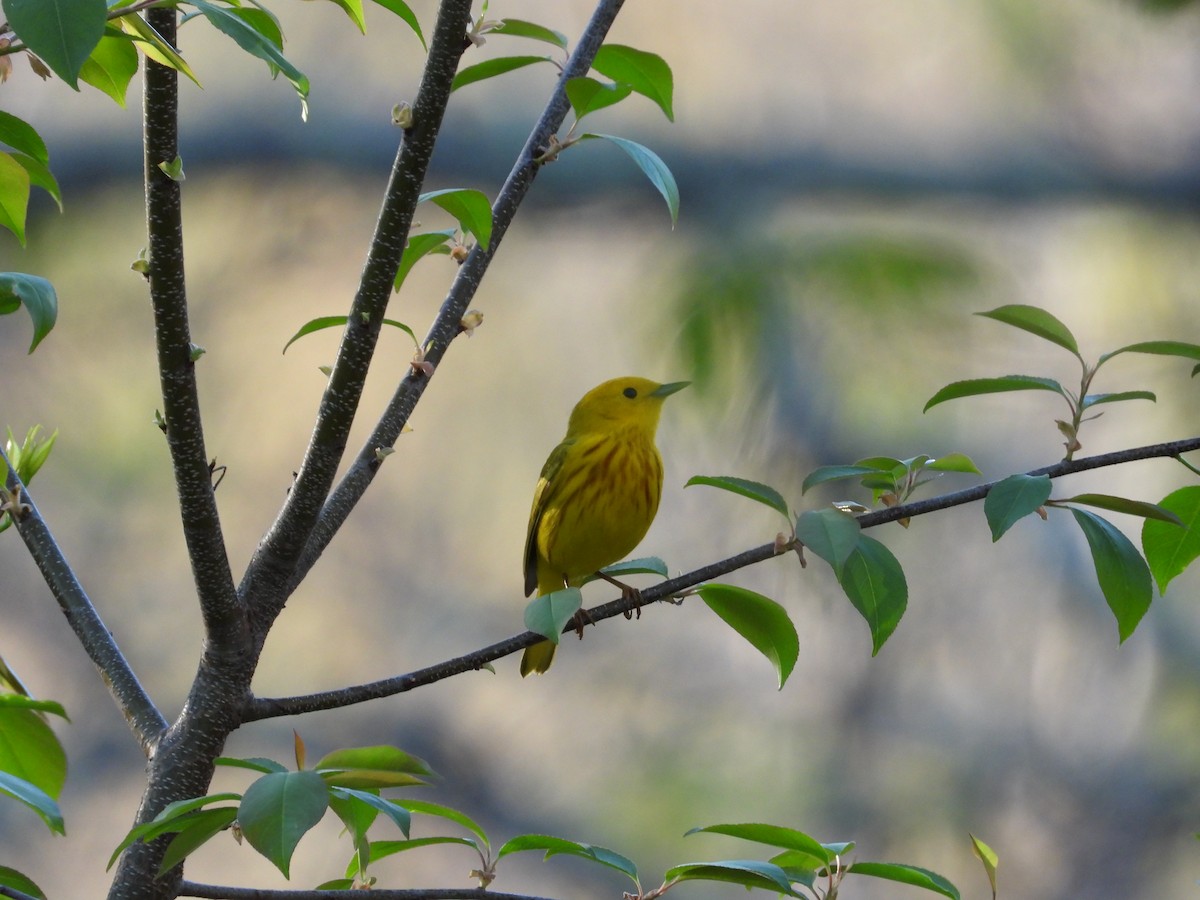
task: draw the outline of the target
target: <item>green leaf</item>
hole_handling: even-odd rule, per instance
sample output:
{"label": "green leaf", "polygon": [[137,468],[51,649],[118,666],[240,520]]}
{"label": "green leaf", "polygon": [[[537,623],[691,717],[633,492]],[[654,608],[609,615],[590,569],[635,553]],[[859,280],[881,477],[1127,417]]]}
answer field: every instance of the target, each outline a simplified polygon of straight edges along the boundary
{"label": "green leaf", "polygon": [[10,154],[0,152],[0,225],[13,232],[22,246],[26,243],[25,224],[31,184],[31,179],[27,170]]}
{"label": "green leaf", "polygon": [[580,136],[580,140],[600,139],[613,143],[625,152],[643,172],[662,196],[667,204],[673,227],[677,224],[680,198],[677,184],[670,170],[660,157],[646,147],[633,141],[612,135],[596,133],[587,133]]}
{"label": "green leaf", "polygon": [[422,784],[434,774],[425,761],[393,746],[381,745],[336,750],[328,754],[317,763],[315,768],[328,785],[345,788],[378,788]]}
{"label": "green leaf", "polygon": [[241,758],[219,757],[215,761],[215,765],[237,768],[243,768],[263,773],[282,772],[289,771],[286,766],[274,760],[263,758]]}
{"label": "green leaf", "polygon": [[[232,800],[241,800],[241,795],[227,792],[177,801],[169,804],[151,821],[135,827],[128,832],[112,853],[106,868],[110,869],[125,849],[137,841],[149,841],[163,834],[180,831],[186,828],[194,812],[210,804]],[[237,807],[219,807],[223,809],[229,809],[237,812]]]}
{"label": "green leaf", "polygon": [[417,202],[429,201],[440,207],[456,219],[463,231],[474,235],[480,244],[486,249],[489,245],[493,221],[492,211],[490,202],[482,192],[471,189],[447,189],[421,194]]}
{"label": "green leaf", "polygon": [[239,815],[236,807],[219,807],[195,811],[175,821],[179,831],[168,844],[157,874],[162,875],[181,863],[193,852],[213,837],[230,827]]}
{"label": "green leaf", "polygon": [[43,140],[33,127],[19,118],[9,113],[0,111],[0,141],[6,144],[18,152],[34,158],[44,164],[49,164],[49,157],[47,148]]}
{"label": "green leaf", "polygon": [[1165,592],[1170,581],[1183,572],[1200,554],[1200,485],[1192,485],[1177,490],[1168,495],[1159,503],[1160,507],[1175,514],[1180,520],[1183,527],[1149,519],[1143,524],[1141,540],[1146,559],[1161,592]]}
{"label": "green leaf", "polygon": [[247,53],[268,63],[275,70],[281,71],[301,98],[303,119],[307,116],[307,98],[309,91],[309,80],[297,68],[288,61],[270,37],[260,31],[249,21],[235,14],[233,10],[213,4],[207,0],[189,0],[215,28],[230,37]]}
{"label": "green leaf", "polygon": [[39,160],[21,153],[14,153],[11,157],[24,168],[29,176],[31,186],[37,186],[46,191],[54,199],[61,212],[62,208],[61,193],[56,179],[49,168]]}
{"label": "green leaf", "polygon": [[736,824],[721,824],[693,828],[686,832],[684,837],[699,833],[712,833],[735,837],[791,851],[802,852],[818,860],[821,866],[834,862],[835,854],[814,838],[798,830],[764,823],[738,823]]}
{"label": "green leaf", "polygon": [[375,3],[392,12],[403,20],[417,36],[423,48],[428,52],[428,47],[416,15],[404,0],[374,0]]}
{"label": "green leaf", "polygon": [[[28,696],[19,694],[0,693],[0,712],[4,709],[25,709],[40,713],[50,713],[69,720],[63,707],[58,701],[44,700],[38,700]],[[0,767],[13,772],[3,761],[6,747],[0,746]],[[0,721],[0,741],[8,741],[9,739],[4,730],[3,723]],[[21,481],[29,481],[23,477]],[[56,796],[56,791],[50,791]],[[65,780],[65,769],[63,775]]]}
{"label": "green leaf", "polygon": [[14,889],[39,900],[45,900],[45,893],[30,879],[17,870],[4,866],[0,866],[0,885]]}
{"label": "green leaf", "polygon": [[77,79],[80,69],[104,34],[107,12],[106,0],[3,0],[2,6],[9,25],[26,47],[38,56],[68,85],[78,91]]}
{"label": "green leaf", "polygon": [[769,598],[744,588],[721,584],[706,584],[696,590],[709,608],[768,659],[776,670],[779,690],[783,686],[793,669],[799,654],[798,636],[794,626],[783,607]]}
{"label": "green leaf", "polygon": [[[298,339],[308,334],[328,328],[344,326],[349,318],[344,315],[319,317],[306,323],[288,341],[281,352],[286,353],[287,348]],[[389,319],[384,319],[383,324],[398,328],[410,336],[416,344],[417,339],[411,328],[400,322]]]}
{"label": "green leaf", "polygon": [[793,890],[786,871],[771,863],[754,860],[725,860],[710,862],[681,864],[668,869],[664,875],[664,882],[678,882],[692,880],[699,880],[738,884],[748,888],[757,888],[774,891],[793,897],[803,896]]}
{"label": "green leaf", "polygon": [[332,0],[335,4],[341,8],[360,31],[360,33],[366,34],[366,26],[362,3],[362,0]]}
{"label": "green leaf", "polygon": [[249,786],[242,799],[237,816],[243,835],[249,844],[276,866],[285,877],[289,877],[290,861],[299,839],[320,821],[328,807],[329,792],[323,779],[316,772],[308,771],[266,774]]}
{"label": "green leaf", "polygon": [[54,326],[57,318],[57,295],[51,282],[38,276],[21,273],[0,272],[0,315],[12,312],[23,305],[31,318],[33,325],[33,338],[28,352],[32,353]]}
{"label": "green leaf", "polygon": [[0,707],[0,770],[33,786],[53,799],[59,797],[67,776],[67,759],[61,744],[50,726],[38,711],[18,706],[22,701],[30,702],[28,698],[20,698],[16,695],[6,695],[12,704]]}
{"label": "green leaf", "polygon": [[149,58],[184,74],[198,86],[201,86],[193,71],[180,54],[153,29],[145,19],[136,14],[121,16],[117,21],[121,29],[132,36],[137,43],[140,50]]}
{"label": "green leaf", "polygon": [[452,92],[468,85],[494,77],[532,65],[544,62],[553,63],[553,59],[549,56],[537,56],[524,55],[518,56],[497,57],[480,63],[465,67],[457,72],[452,82],[451,88]]}
{"label": "green leaf", "polygon": [[927,469],[948,472],[967,473],[981,475],[980,471],[969,457],[961,453],[952,453],[930,460],[926,466]]}
{"label": "green leaf", "polygon": [[997,877],[998,857],[994,850],[988,845],[973,835],[969,834],[974,854],[980,859],[988,878],[994,900],[997,895]]}
{"label": "green leaf", "polygon": [[1156,395],[1152,392],[1140,390],[1090,395],[1085,396],[1082,402],[1081,409],[1087,409],[1096,405],[1138,399],[1149,400],[1156,403]]}
{"label": "green leaf", "polygon": [[449,254],[449,249],[444,245],[455,236],[455,229],[447,229],[441,231],[422,233],[410,235],[406,246],[401,258],[396,276],[393,283],[393,291],[399,291],[408,274],[420,259],[432,253]]}
{"label": "green leaf", "polygon": [[124,32],[113,29],[106,33],[80,69],[80,79],[109,96],[121,107],[125,108],[128,86],[138,69],[138,54],[133,42]]}
{"label": "green leaf", "polygon": [[7,795],[16,799],[31,809],[41,817],[51,831],[61,835],[65,834],[64,820],[57,804],[51,796],[33,784],[6,771],[0,771],[0,796]]}
{"label": "green leaf", "polygon": [[945,878],[931,871],[913,866],[891,863],[861,862],[852,864],[848,868],[849,873],[869,876],[918,887],[956,900],[960,900],[960,895],[956,887]]}
{"label": "green leaf", "polygon": [[1071,508],[1073,516],[1087,539],[1092,555],[1100,587],[1117,621],[1121,643],[1130,636],[1148,609],[1152,599],[1151,575],[1148,566],[1129,539],[1105,519],[1084,510]]}
{"label": "green leaf", "polygon": [[571,587],[563,590],[537,596],[527,604],[524,613],[524,623],[526,628],[545,637],[553,643],[558,644],[561,633],[582,605],[582,595],[578,588]]}
{"label": "green leaf", "polygon": [[901,565],[887,548],[875,539],[861,535],[857,546],[846,561],[838,575],[839,582],[852,603],[868,623],[872,639],[872,656],[876,655],[898,624],[906,608],[907,600],[907,584]]}
{"label": "green leaf", "polygon": [[807,475],[802,485],[802,493],[820,484],[836,480],[848,479],[877,474],[880,470],[875,467],[859,465],[831,465],[817,468]]}
{"label": "green leaf", "polygon": [[695,485],[704,485],[719,488],[752,499],[777,511],[786,518],[791,519],[787,502],[778,491],[767,485],[751,480],[730,476],[694,476],[686,482],[685,487]]}
{"label": "green leaf", "polygon": [[796,536],[806,547],[830,564],[835,572],[840,574],[846,562],[857,547],[861,533],[861,527],[854,517],[832,507],[818,510],[810,510],[803,513],[797,519]]}
{"label": "green leaf", "polygon": [[1023,474],[1015,474],[997,483],[991,488],[984,501],[984,512],[992,534],[993,542],[997,541],[1017,521],[1041,508],[1048,499],[1052,489],[1051,479],[1047,476],[1031,476]]}
{"label": "green leaf", "polygon": [[[614,578],[620,578],[627,575],[636,574],[648,574],[657,575],[663,578],[668,577],[669,572],[665,563],[660,557],[643,557],[624,561],[604,568],[600,571]],[[597,575],[591,575],[582,580],[581,586],[595,580],[600,580]]]}
{"label": "green leaf", "polygon": [[[430,846],[450,844],[461,845],[476,848],[475,844],[472,840],[461,837],[439,836],[405,840],[391,840],[373,841],[369,843],[367,853],[370,862],[375,862],[392,855],[409,850]],[[352,862],[347,868],[347,875],[351,877],[359,868]]]}
{"label": "green leaf", "polygon": [[605,83],[585,76],[569,79],[565,88],[568,99],[577,119],[581,119],[587,115],[598,110],[615,104],[632,94],[632,87],[625,82]]}
{"label": "green leaf", "polygon": [[1134,352],[1148,354],[1173,356],[1200,361],[1200,345],[1190,343],[1174,341],[1151,341],[1131,344],[1102,355],[1098,361],[1098,365],[1119,354],[1129,352]]}
{"label": "green leaf", "polygon": [[1067,398],[1067,393],[1057,381],[1048,378],[1020,375],[1010,375],[996,378],[971,379],[952,383],[940,389],[925,405],[923,411],[927,411],[934,406],[949,400],[985,394],[1026,390],[1048,390]]}
{"label": "green leaf", "polygon": [[564,34],[536,23],[518,19],[506,18],[499,23],[492,33],[510,36],[527,38],[552,44],[564,50],[568,50],[568,40]]}
{"label": "green leaf", "polygon": [[1175,514],[1155,504],[1110,495],[1093,493],[1085,493],[1068,498],[1056,500],[1054,504],[1079,504],[1166,522],[1179,526],[1184,524]]}
{"label": "green leaf", "polygon": [[1067,350],[1079,357],[1078,345],[1074,336],[1064,323],[1048,312],[1037,307],[1025,305],[1005,305],[987,312],[975,313],[980,316],[990,318],[1034,334]]}
{"label": "green leaf", "polygon": [[637,870],[634,863],[622,855],[603,847],[573,841],[553,836],[528,834],[516,837],[505,843],[497,852],[497,860],[510,853],[534,850],[545,850],[544,860],[556,855],[573,855],[592,861],[624,873],[637,883]]}
{"label": "green leaf", "polygon": [[658,55],[627,46],[615,44],[604,44],[598,51],[592,64],[594,70],[615,81],[629,84],[632,90],[648,98],[660,107],[669,121],[674,121],[673,108],[673,76],[669,65]]}
{"label": "green leaf", "polygon": [[438,804],[425,801],[406,799],[403,804],[412,813],[439,817],[453,822],[470,831],[480,839],[482,846],[487,847],[490,843],[482,827],[472,819],[458,810]]}
{"label": "green leaf", "polygon": [[381,798],[378,794],[370,792],[341,787],[336,787],[331,792],[331,806],[334,799],[349,800],[378,812],[384,813],[400,830],[407,838],[409,834],[411,823],[411,816],[406,808],[394,802]]}

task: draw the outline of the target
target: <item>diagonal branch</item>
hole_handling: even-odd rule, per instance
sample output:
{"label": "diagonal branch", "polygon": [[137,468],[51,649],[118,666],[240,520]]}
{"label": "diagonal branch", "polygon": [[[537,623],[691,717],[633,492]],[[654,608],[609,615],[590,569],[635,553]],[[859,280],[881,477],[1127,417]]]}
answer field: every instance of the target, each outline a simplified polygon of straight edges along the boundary
{"label": "diagonal branch", "polygon": [[[543,112],[526,141],[493,205],[493,228],[488,248],[476,245],[460,269],[422,346],[429,348],[425,359],[435,365],[440,362],[452,341],[461,331],[460,324],[496,251],[541,166],[535,161],[561,127],[569,109],[565,86],[569,79],[586,74],[625,0],[600,0],[564,68]],[[370,485],[382,462],[377,450],[392,447],[427,386],[430,378],[414,370],[401,381],[386,409],[352,465],[325,504],[293,580],[293,589],[317,560]]]}
{"label": "diagonal branch", "polygon": [[[462,656],[403,675],[342,689],[286,698],[255,698],[248,703],[243,714],[243,722],[343,707],[404,692],[479,668],[545,639],[535,632],[525,632]],[[642,590],[639,598],[623,598],[588,609],[587,617],[594,622],[626,614],[639,606],[659,601],[673,602],[677,596],[707,581],[777,556],[791,548],[772,542],[751,549]],[[1200,449],[1200,437],[1136,448],[1074,460],[1067,460],[1025,473],[1033,476],[1046,475],[1055,478],[1097,468],[1153,458],[1170,457]],[[879,510],[856,517],[864,529],[981,500],[999,481],[984,484],[933,498]],[[570,624],[563,633],[574,630]]]}
{"label": "diagonal branch", "polygon": [[[185,278],[180,184],[159,168],[161,163],[171,163],[178,155],[178,72],[164,65],[146,65],[143,120],[145,160],[145,182],[149,254],[148,278],[154,321],[166,437],[172,463],[186,545],[208,638],[224,643],[239,640],[245,629],[234,587],[217,508],[205,445],[195,371],[198,350],[191,340]],[[176,40],[176,13],[174,9],[149,9],[147,20],[170,44]]]}
{"label": "diagonal branch", "polygon": [[413,106],[411,125],[404,130],[355,298],[352,303],[342,340],[316,419],[315,427],[289,496],[250,564],[238,592],[250,601],[256,638],[261,641],[287,597],[299,556],[304,549],[342,458],[380,332],[396,274],[449,97],[451,84],[466,42],[472,0],[442,0],[424,72]]}
{"label": "diagonal branch", "polygon": [[6,466],[6,492],[18,498],[20,508],[12,511],[12,519],[29,552],[85,651],[99,670],[101,676],[145,753],[150,755],[168,724],[142,686],[82,587],[33,501],[24,488],[1,447],[0,456]]}

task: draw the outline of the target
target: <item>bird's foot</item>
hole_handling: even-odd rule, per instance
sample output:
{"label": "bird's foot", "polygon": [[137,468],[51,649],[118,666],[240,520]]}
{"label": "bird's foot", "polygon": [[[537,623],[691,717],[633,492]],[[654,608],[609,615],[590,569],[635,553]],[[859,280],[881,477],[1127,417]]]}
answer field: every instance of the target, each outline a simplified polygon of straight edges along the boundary
{"label": "bird's foot", "polygon": [[580,640],[582,640],[585,626],[589,624],[595,625],[594,621],[586,609],[582,607],[572,616],[572,623],[577,635]]}
{"label": "bird's foot", "polygon": [[624,617],[628,620],[633,618],[635,614],[639,620],[643,603],[641,592],[638,588],[628,585],[602,572],[596,572],[597,576],[619,588],[622,594],[622,599],[627,602],[631,601],[635,604],[634,608],[623,612]]}

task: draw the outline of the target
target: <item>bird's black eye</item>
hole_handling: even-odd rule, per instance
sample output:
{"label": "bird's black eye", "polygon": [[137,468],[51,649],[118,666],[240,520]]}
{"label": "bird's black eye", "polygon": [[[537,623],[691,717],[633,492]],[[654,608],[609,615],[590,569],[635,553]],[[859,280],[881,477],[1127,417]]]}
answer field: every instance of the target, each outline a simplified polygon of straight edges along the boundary
{"label": "bird's black eye", "polygon": [[623,390],[623,395],[629,399],[633,399],[637,397],[637,390],[632,387],[628,387]]}

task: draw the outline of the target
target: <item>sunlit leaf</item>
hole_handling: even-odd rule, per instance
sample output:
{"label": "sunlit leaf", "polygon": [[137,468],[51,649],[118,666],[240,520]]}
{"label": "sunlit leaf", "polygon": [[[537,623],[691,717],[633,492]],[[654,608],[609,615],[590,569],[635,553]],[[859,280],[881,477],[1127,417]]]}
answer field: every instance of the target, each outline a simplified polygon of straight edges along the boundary
{"label": "sunlit leaf", "polygon": [[491,203],[482,192],[471,189],[447,189],[427,193],[420,195],[418,202],[431,202],[443,209],[457,220],[462,230],[475,236],[480,245],[487,249],[489,245],[493,221]]}
{"label": "sunlit leaf", "polygon": [[1005,305],[987,312],[976,313],[976,315],[993,319],[1036,335],[1067,350],[1079,357],[1077,341],[1067,326],[1050,313],[1037,307],[1026,305]]}
{"label": "sunlit leaf", "polygon": [[168,844],[159,868],[160,876],[184,861],[189,855],[212,838],[231,826],[238,816],[238,810],[233,807],[220,807],[195,811],[175,823],[180,826],[177,833]]}
{"label": "sunlit leaf", "polygon": [[917,886],[956,900],[960,900],[960,894],[955,886],[942,876],[928,870],[903,864],[870,862],[858,862],[850,865],[847,872],[857,875],[866,875],[899,883]]}
{"label": "sunlit leaf", "polygon": [[107,12],[106,0],[3,0],[3,11],[11,28],[25,46],[43,60],[66,84],[78,90],[77,80],[80,69],[104,34]]}
{"label": "sunlit leaf", "polygon": [[455,236],[455,228],[446,230],[410,235],[401,259],[396,276],[393,283],[393,290],[399,291],[408,274],[420,259],[432,253],[438,253],[449,254],[449,249],[444,245]]}
{"label": "sunlit leaf", "polygon": [[982,474],[972,460],[963,453],[950,453],[943,456],[930,460],[926,468],[937,471],[976,474]]}
{"label": "sunlit leaf", "polygon": [[1180,574],[1200,556],[1200,485],[1191,485],[1172,492],[1157,505],[1176,515],[1181,522],[1183,527],[1149,519],[1143,525],[1141,540],[1146,559],[1161,592],[1165,592],[1170,581]]}
{"label": "sunlit leaf", "polygon": [[423,48],[428,52],[428,47],[422,32],[419,21],[409,5],[403,0],[373,0],[376,4],[392,12],[406,22],[418,38]]}
{"label": "sunlit leaf", "polygon": [[782,688],[793,669],[799,655],[799,640],[795,627],[782,606],[769,598],[744,588],[721,584],[705,584],[697,589],[697,593],[709,608],[768,659],[776,671],[778,688]]}
{"label": "sunlit leaf", "polygon": [[816,839],[799,830],[763,823],[731,823],[692,828],[684,836],[700,833],[712,833],[735,837],[783,849],[802,852],[820,861],[821,865],[833,863],[835,855]]}
{"label": "sunlit leaf", "polygon": [[994,850],[984,842],[970,833],[973,852],[980,859],[988,878],[994,900],[997,895],[997,877],[998,857]]}
{"label": "sunlit leaf", "polygon": [[586,76],[569,79],[565,88],[568,99],[577,119],[581,119],[591,113],[615,104],[629,96],[632,92],[631,86],[623,82],[607,83]]}
{"label": "sunlit leaf", "polygon": [[140,50],[149,58],[169,68],[173,68],[182,73],[199,86],[201,86],[193,71],[177,50],[173,47],[140,15],[131,14],[123,16],[116,20],[122,30],[134,37]]}
{"label": "sunlit leaf", "polygon": [[673,105],[673,74],[668,64],[658,55],[627,46],[615,44],[604,44],[596,54],[592,64],[593,69],[616,82],[629,84],[631,89],[656,103],[670,121],[674,122]]}
{"label": "sunlit leaf", "polygon": [[518,56],[498,57],[466,67],[458,71],[452,82],[451,90],[455,91],[468,85],[501,75],[542,62],[552,63],[553,59],[548,56],[539,56],[524,55]]}
{"label": "sunlit leaf", "polygon": [[533,850],[545,850],[544,860],[562,854],[580,857],[620,871],[637,882],[637,869],[632,861],[620,854],[606,848],[552,836],[531,834],[518,836],[505,843],[497,852],[497,859],[512,853]]}
{"label": "sunlit leaf", "polygon": [[53,799],[59,798],[67,775],[67,758],[61,744],[45,718],[35,709],[20,707],[30,699],[6,694],[13,702],[0,707],[0,770],[29,783]]}
{"label": "sunlit leaf", "polygon": [[1119,354],[1129,352],[1134,352],[1148,354],[1173,356],[1200,361],[1200,345],[1176,341],[1149,341],[1128,345],[1102,355],[1099,359],[1098,365]]}
{"label": "sunlit leaf", "polygon": [[1085,396],[1082,402],[1082,409],[1086,409],[1096,405],[1140,399],[1156,402],[1156,395],[1149,391],[1136,390],[1122,392],[1099,394],[1093,394]]}
{"label": "sunlit leaf", "polygon": [[568,49],[568,41],[564,34],[536,23],[518,19],[506,18],[499,23],[493,33],[509,36],[522,37],[549,43],[564,50]]}
{"label": "sunlit leaf", "polygon": [[[333,327],[344,326],[348,320],[348,316],[342,315],[319,317],[306,323],[288,341],[281,352],[286,353],[287,348],[298,339],[313,332]],[[416,342],[416,337],[412,329],[403,323],[389,319],[384,319],[383,324],[398,328],[410,336]]]}
{"label": "sunlit leaf", "polygon": [[668,869],[664,875],[664,880],[668,882],[699,880],[738,884],[748,888],[758,888],[777,892],[792,897],[805,896],[794,892],[786,872],[772,863],[755,860],[722,860],[720,861],[682,864]]}
{"label": "sunlit leaf", "polygon": [[47,165],[49,161],[48,150],[43,140],[33,127],[21,119],[7,112],[0,111],[0,141],[18,152],[23,153]]}
{"label": "sunlit leaf", "polygon": [[45,895],[38,885],[22,873],[9,867],[0,865],[0,885],[13,889],[38,900],[45,900]]}
{"label": "sunlit leaf", "polygon": [[0,226],[11,230],[22,246],[26,245],[25,225],[31,185],[31,179],[27,170],[15,160],[11,154],[0,152]]}

